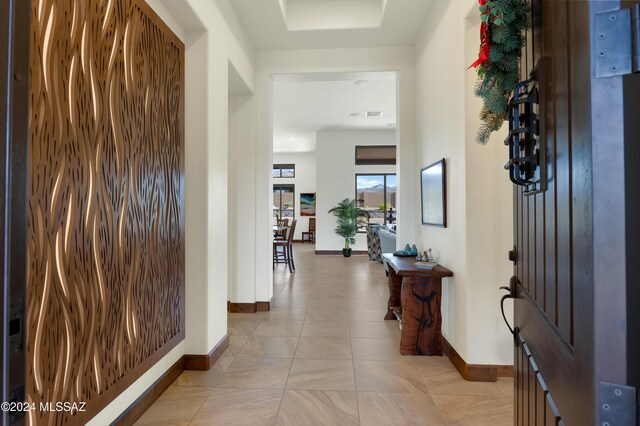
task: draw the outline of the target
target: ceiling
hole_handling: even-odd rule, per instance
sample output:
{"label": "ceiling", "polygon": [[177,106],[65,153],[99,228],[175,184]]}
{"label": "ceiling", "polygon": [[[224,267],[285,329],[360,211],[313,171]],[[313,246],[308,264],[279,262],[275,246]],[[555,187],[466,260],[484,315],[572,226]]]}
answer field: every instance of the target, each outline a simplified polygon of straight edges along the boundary
{"label": "ceiling", "polygon": [[[274,98],[274,152],[314,152],[316,144],[316,132],[323,130],[366,129],[381,129],[392,130],[396,128],[396,74],[392,72],[372,72],[368,73],[333,73],[311,74],[279,75],[274,76],[273,94]],[[366,112],[383,112],[381,117],[366,117]],[[355,117],[350,114],[360,114]]]}
{"label": "ceiling", "polygon": [[233,0],[232,3],[251,38],[257,50],[327,49],[333,48],[382,47],[413,46],[424,23],[428,12],[435,0]]}

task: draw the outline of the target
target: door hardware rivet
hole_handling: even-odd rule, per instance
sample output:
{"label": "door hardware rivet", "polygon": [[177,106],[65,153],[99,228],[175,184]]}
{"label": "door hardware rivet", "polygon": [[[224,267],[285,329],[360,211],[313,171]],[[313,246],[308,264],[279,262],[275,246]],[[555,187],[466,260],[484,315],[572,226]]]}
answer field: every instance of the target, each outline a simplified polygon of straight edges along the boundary
{"label": "door hardware rivet", "polygon": [[611,15],[609,18],[610,21],[615,21],[617,19],[615,15]]}
{"label": "door hardware rivet", "polygon": [[609,422],[604,422],[603,421],[602,426],[611,426]]}
{"label": "door hardware rivet", "polygon": [[604,52],[599,52],[599,57],[605,57],[606,55],[606,53]]}
{"label": "door hardware rivet", "polygon": [[618,389],[616,389],[615,388],[614,393],[617,396],[621,396],[622,394],[622,390]]}
{"label": "door hardware rivet", "polygon": [[599,34],[599,39],[604,39],[605,38],[605,34]]}
{"label": "door hardware rivet", "polygon": [[602,407],[603,409],[608,411],[611,408],[610,405],[605,403]]}
{"label": "door hardware rivet", "polygon": [[612,68],[611,66],[611,71],[614,71],[614,73],[617,69],[616,65],[615,67],[614,65]]}
{"label": "door hardware rivet", "polygon": [[20,81],[22,81],[23,77],[21,73],[16,73],[14,76],[15,80]]}

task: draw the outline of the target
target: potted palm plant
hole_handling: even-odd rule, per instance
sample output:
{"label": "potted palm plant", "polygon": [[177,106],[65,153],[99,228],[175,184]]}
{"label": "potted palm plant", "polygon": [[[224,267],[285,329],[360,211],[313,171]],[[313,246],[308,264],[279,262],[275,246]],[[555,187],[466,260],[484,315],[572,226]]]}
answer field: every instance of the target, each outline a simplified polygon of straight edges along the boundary
{"label": "potted palm plant", "polygon": [[344,257],[350,257],[352,252],[350,245],[355,244],[355,237],[357,229],[358,218],[363,215],[363,212],[357,208],[355,199],[344,199],[336,206],[328,211],[337,217],[337,226],[335,229],[335,233],[344,239],[345,246],[342,251]]}

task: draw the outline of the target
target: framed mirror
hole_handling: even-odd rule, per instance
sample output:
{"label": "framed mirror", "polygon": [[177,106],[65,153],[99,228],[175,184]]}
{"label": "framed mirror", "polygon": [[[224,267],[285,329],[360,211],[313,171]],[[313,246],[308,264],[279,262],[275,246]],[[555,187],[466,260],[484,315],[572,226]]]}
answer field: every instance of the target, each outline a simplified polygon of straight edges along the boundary
{"label": "framed mirror", "polygon": [[446,177],[445,158],[439,161],[427,166],[421,170],[421,195],[422,217],[422,224],[440,227],[446,227]]}

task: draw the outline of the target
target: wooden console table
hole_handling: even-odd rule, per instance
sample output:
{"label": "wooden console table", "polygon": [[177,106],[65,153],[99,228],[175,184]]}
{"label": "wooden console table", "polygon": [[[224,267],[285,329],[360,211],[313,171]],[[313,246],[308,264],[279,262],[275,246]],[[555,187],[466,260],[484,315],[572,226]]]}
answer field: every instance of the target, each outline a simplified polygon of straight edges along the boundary
{"label": "wooden console table", "polygon": [[388,280],[389,290],[388,312],[385,316],[385,320],[397,320],[391,307],[402,307],[402,328],[400,346],[400,354],[405,355],[442,355],[442,342],[441,327],[442,319],[441,310],[442,278],[454,276],[451,271],[439,265],[430,270],[419,269],[415,266],[416,260],[412,257],[399,257],[388,254],[383,254],[389,266],[389,276]]}

